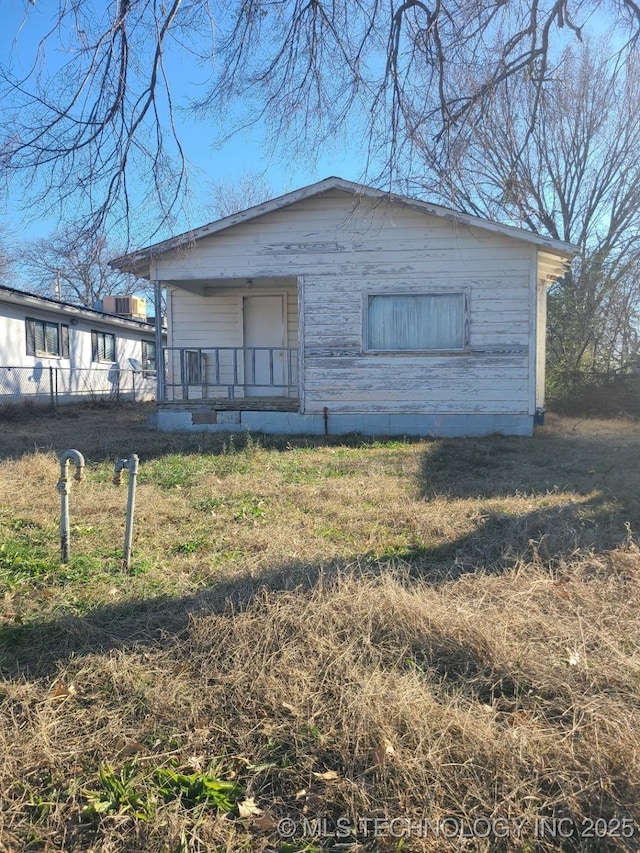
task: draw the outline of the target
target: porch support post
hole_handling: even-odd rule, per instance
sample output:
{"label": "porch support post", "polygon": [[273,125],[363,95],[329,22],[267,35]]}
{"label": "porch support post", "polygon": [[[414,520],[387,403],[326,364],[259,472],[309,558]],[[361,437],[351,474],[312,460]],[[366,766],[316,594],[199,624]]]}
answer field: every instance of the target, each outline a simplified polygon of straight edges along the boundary
{"label": "porch support post", "polygon": [[156,392],[157,402],[165,402],[165,355],[163,350],[162,333],[162,282],[155,279],[153,283],[154,289],[155,326],[156,362],[156,380],[157,390]]}

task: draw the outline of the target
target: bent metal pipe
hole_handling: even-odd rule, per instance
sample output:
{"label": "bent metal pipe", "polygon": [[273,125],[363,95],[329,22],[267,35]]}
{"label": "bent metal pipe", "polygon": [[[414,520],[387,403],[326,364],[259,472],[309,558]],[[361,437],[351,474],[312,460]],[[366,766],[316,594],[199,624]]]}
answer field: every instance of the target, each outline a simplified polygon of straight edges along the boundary
{"label": "bent metal pipe", "polygon": [[60,456],[61,470],[61,475],[56,487],[61,496],[61,514],[60,527],[61,549],[61,563],[68,563],[70,554],[69,496],[70,492],[69,471],[70,462],[74,462],[75,468],[74,479],[79,482],[83,479],[85,464],[84,456],[78,451],[73,449],[68,449]]}

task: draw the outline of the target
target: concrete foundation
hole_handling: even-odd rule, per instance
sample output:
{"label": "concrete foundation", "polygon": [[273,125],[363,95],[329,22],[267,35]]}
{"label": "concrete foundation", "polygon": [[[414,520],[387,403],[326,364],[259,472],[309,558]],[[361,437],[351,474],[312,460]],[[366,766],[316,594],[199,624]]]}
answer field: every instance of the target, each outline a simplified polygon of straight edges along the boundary
{"label": "concrete foundation", "polygon": [[302,414],[294,412],[262,411],[222,411],[180,408],[159,408],[157,415],[156,424],[159,431],[172,431],[261,432],[269,434],[322,434],[339,435],[356,433],[368,436],[418,436],[451,437],[480,436],[494,434],[529,436],[533,434],[533,416],[526,414],[504,415],[470,414],[466,415],[392,414],[328,414],[326,421],[322,414]]}

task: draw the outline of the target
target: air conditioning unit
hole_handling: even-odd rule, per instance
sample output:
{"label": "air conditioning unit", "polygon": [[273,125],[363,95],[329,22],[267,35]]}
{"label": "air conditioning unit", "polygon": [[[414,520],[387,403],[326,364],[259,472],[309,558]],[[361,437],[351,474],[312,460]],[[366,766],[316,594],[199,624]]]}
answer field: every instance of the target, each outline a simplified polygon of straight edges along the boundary
{"label": "air conditioning unit", "polygon": [[110,295],[104,297],[102,301],[104,312],[114,314],[131,319],[143,320],[147,320],[146,299],[133,296],[116,296]]}

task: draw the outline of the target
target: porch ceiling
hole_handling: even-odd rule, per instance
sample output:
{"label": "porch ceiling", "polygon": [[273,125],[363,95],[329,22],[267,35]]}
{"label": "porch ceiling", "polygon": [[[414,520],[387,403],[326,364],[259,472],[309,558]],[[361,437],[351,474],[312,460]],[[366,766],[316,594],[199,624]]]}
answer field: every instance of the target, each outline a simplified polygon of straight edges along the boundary
{"label": "porch ceiling", "polygon": [[174,280],[165,282],[168,286],[180,288],[195,294],[207,296],[227,290],[256,290],[274,288],[280,288],[284,286],[296,286],[297,280],[295,276],[285,277],[274,277],[254,278],[250,277],[234,278],[213,278],[209,275],[200,279]]}

